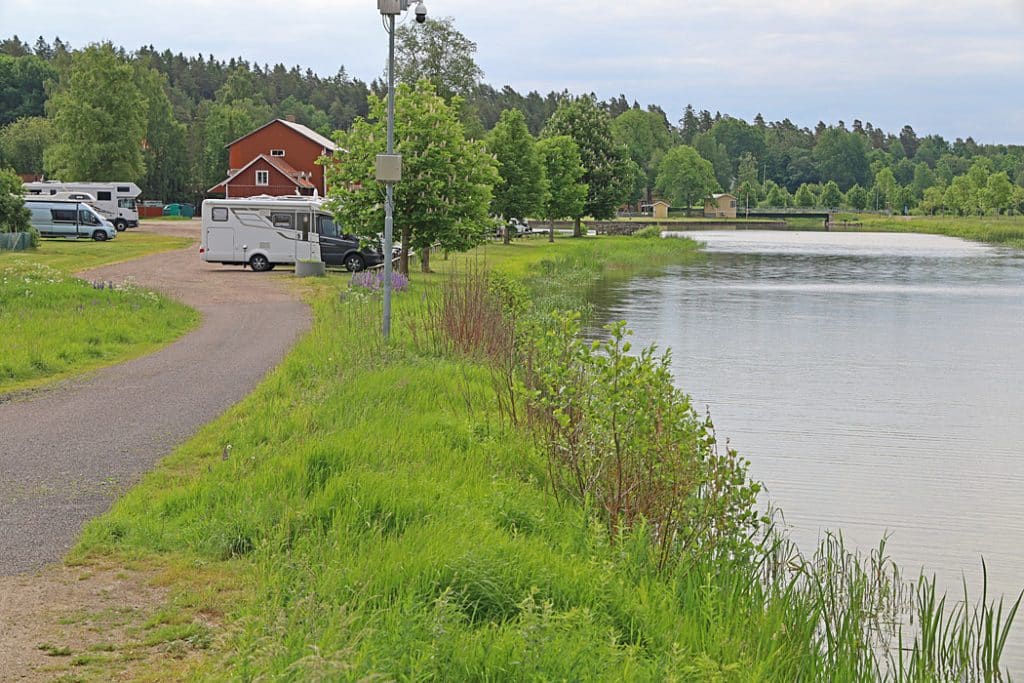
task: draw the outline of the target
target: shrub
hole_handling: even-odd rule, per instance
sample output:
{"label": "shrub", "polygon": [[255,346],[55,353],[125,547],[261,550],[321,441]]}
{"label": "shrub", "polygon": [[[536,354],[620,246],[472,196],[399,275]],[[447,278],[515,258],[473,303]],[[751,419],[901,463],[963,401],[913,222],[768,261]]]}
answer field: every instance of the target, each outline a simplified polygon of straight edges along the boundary
{"label": "shrub", "polygon": [[662,226],[658,225],[648,226],[633,233],[633,237],[645,239],[656,239],[661,238]]}
{"label": "shrub", "polygon": [[[0,232],[31,232],[30,220],[30,214],[24,203],[23,196],[23,187],[20,177],[11,169],[0,169]],[[33,241],[34,246],[38,241],[38,233]]]}
{"label": "shrub", "polygon": [[653,345],[632,356],[625,322],[605,327],[611,337],[605,342],[588,343],[581,337],[578,313],[552,315],[549,320],[533,329],[525,361],[525,398],[529,421],[548,457],[550,482],[556,495],[595,506],[613,539],[633,531],[648,536],[658,552],[657,565],[661,570],[685,558],[749,555],[754,549],[751,539],[764,521],[754,509],[760,486],[747,480],[748,463],[728,447],[720,454],[710,418],[699,418],[686,395],[673,386],[669,352],[658,356]]}

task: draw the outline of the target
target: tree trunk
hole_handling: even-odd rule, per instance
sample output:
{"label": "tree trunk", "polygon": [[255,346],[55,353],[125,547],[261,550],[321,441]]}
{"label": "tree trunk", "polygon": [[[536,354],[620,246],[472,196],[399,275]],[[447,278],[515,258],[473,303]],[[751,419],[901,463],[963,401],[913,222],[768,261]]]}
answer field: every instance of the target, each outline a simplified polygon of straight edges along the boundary
{"label": "tree trunk", "polygon": [[426,247],[421,250],[421,272],[425,273],[429,273],[433,271],[431,271],[429,262],[430,258],[430,247]]}
{"label": "tree trunk", "polygon": [[549,225],[549,232],[548,239],[549,243],[554,243],[554,219],[551,217]]}
{"label": "tree trunk", "polygon": [[581,237],[582,235],[581,217],[576,217],[574,226],[573,237]]}
{"label": "tree trunk", "polygon": [[509,245],[511,240],[509,225],[507,220],[504,225],[503,232],[503,245]]}
{"label": "tree trunk", "polygon": [[402,230],[402,248],[399,261],[399,272],[407,276],[409,275],[409,250],[411,242],[411,236],[409,227],[407,225],[403,225]]}

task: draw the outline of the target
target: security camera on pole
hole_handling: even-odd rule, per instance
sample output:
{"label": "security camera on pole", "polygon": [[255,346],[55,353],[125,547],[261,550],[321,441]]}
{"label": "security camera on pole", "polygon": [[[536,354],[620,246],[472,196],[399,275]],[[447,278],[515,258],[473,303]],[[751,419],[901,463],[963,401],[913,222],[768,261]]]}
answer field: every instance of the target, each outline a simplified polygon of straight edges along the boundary
{"label": "security camera on pole", "polygon": [[[394,153],[395,77],[394,73],[395,51],[395,27],[396,17],[410,8],[411,0],[377,0],[380,13],[385,19],[385,28],[389,35],[388,84],[388,110],[386,154],[376,156],[376,179],[386,185],[385,224],[383,252],[385,256],[384,267],[383,300],[383,335],[386,340],[390,334],[393,257],[394,203],[394,184],[401,180],[402,156]],[[416,4],[415,15],[417,23],[426,22],[427,12],[424,4],[421,0]],[[402,245],[407,249],[409,245]]]}

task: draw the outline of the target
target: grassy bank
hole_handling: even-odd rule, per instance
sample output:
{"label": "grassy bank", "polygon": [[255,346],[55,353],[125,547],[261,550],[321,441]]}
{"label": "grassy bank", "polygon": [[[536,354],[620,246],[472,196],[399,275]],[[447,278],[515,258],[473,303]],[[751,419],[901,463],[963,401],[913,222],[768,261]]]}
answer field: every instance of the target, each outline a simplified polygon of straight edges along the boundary
{"label": "grassy bank", "polygon": [[93,284],[71,277],[71,272],[132,259],[151,253],[186,246],[189,240],[137,234],[123,235],[113,242],[43,240],[38,250],[0,254],[0,349],[0,395],[37,386],[145,354],[172,340],[198,324],[198,314],[187,307],[150,292],[134,287],[96,289]]}
{"label": "grassy bank", "polygon": [[962,217],[942,216],[879,216],[863,214],[841,214],[836,217],[839,222],[848,221],[847,227],[840,225],[839,229],[858,231],[894,232],[936,234],[983,242],[1020,249],[1024,249],[1024,216],[966,216]]}
{"label": "grassy bank", "polygon": [[[72,561],[164,566],[174,597],[139,640],[177,649],[209,648],[199,663],[169,657],[157,677],[214,680],[694,680],[863,680],[871,677],[867,623],[889,599],[884,563],[861,570],[838,548],[803,563],[783,541],[741,553],[687,553],[668,570],[652,553],[650,528],[611,533],[590,504],[555,495],[550,461],[536,432],[504,418],[495,393],[501,382],[493,367],[422,341],[453,281],[442,275],[414,276],[412,289],[396,295],[394,343],[384,346],[378,332],[379,298],[348,289],[346,277],[304,284],[316,318],[311,332],[253,394],[184,445],[101,518],[88,525]],[[487,246],[473,261],[434,261],[437,269],[459,267],[471,273],[485,262],[503,293],[518,289],[539,309],[581,303],[594,280],[700,258],[692,241],[604,238]],[[114,648],[83,663],[82,672],[100,676],[115,672],[132,651]],[[688,413],[678,427],[707,435]]]}

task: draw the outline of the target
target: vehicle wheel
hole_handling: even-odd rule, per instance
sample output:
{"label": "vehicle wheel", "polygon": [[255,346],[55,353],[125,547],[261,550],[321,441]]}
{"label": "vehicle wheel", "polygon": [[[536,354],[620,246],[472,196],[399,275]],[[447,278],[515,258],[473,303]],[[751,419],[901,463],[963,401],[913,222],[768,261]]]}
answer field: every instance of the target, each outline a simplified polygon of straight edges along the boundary
{"label": "vehicle wheel", "polygon": [[128,226],[127,222],[123,219],[119,219],[114,221],[114,227],[117,232],[122,232],[126,230]]}
{"label": "vehicle wheel", "polygon": [[102,242],[108,239],[106,232],[101,230],[97,230],[92,234],[92,238],[96,241]]}
{"label": "vehicle wheel", "polygon": [[365,269],[365,262],[362,256],[356,253],[352,253],[345,257],[344,261],[344,265],[347,270],[351,272],[359,272]]}
{"label": "vehicle wheel", "polygon": [[252,256],[249,262],[251,269],[255,272],[263,272],[271,270],[273,266],[269,261],[267,257],[261,254],[257,254]]}

